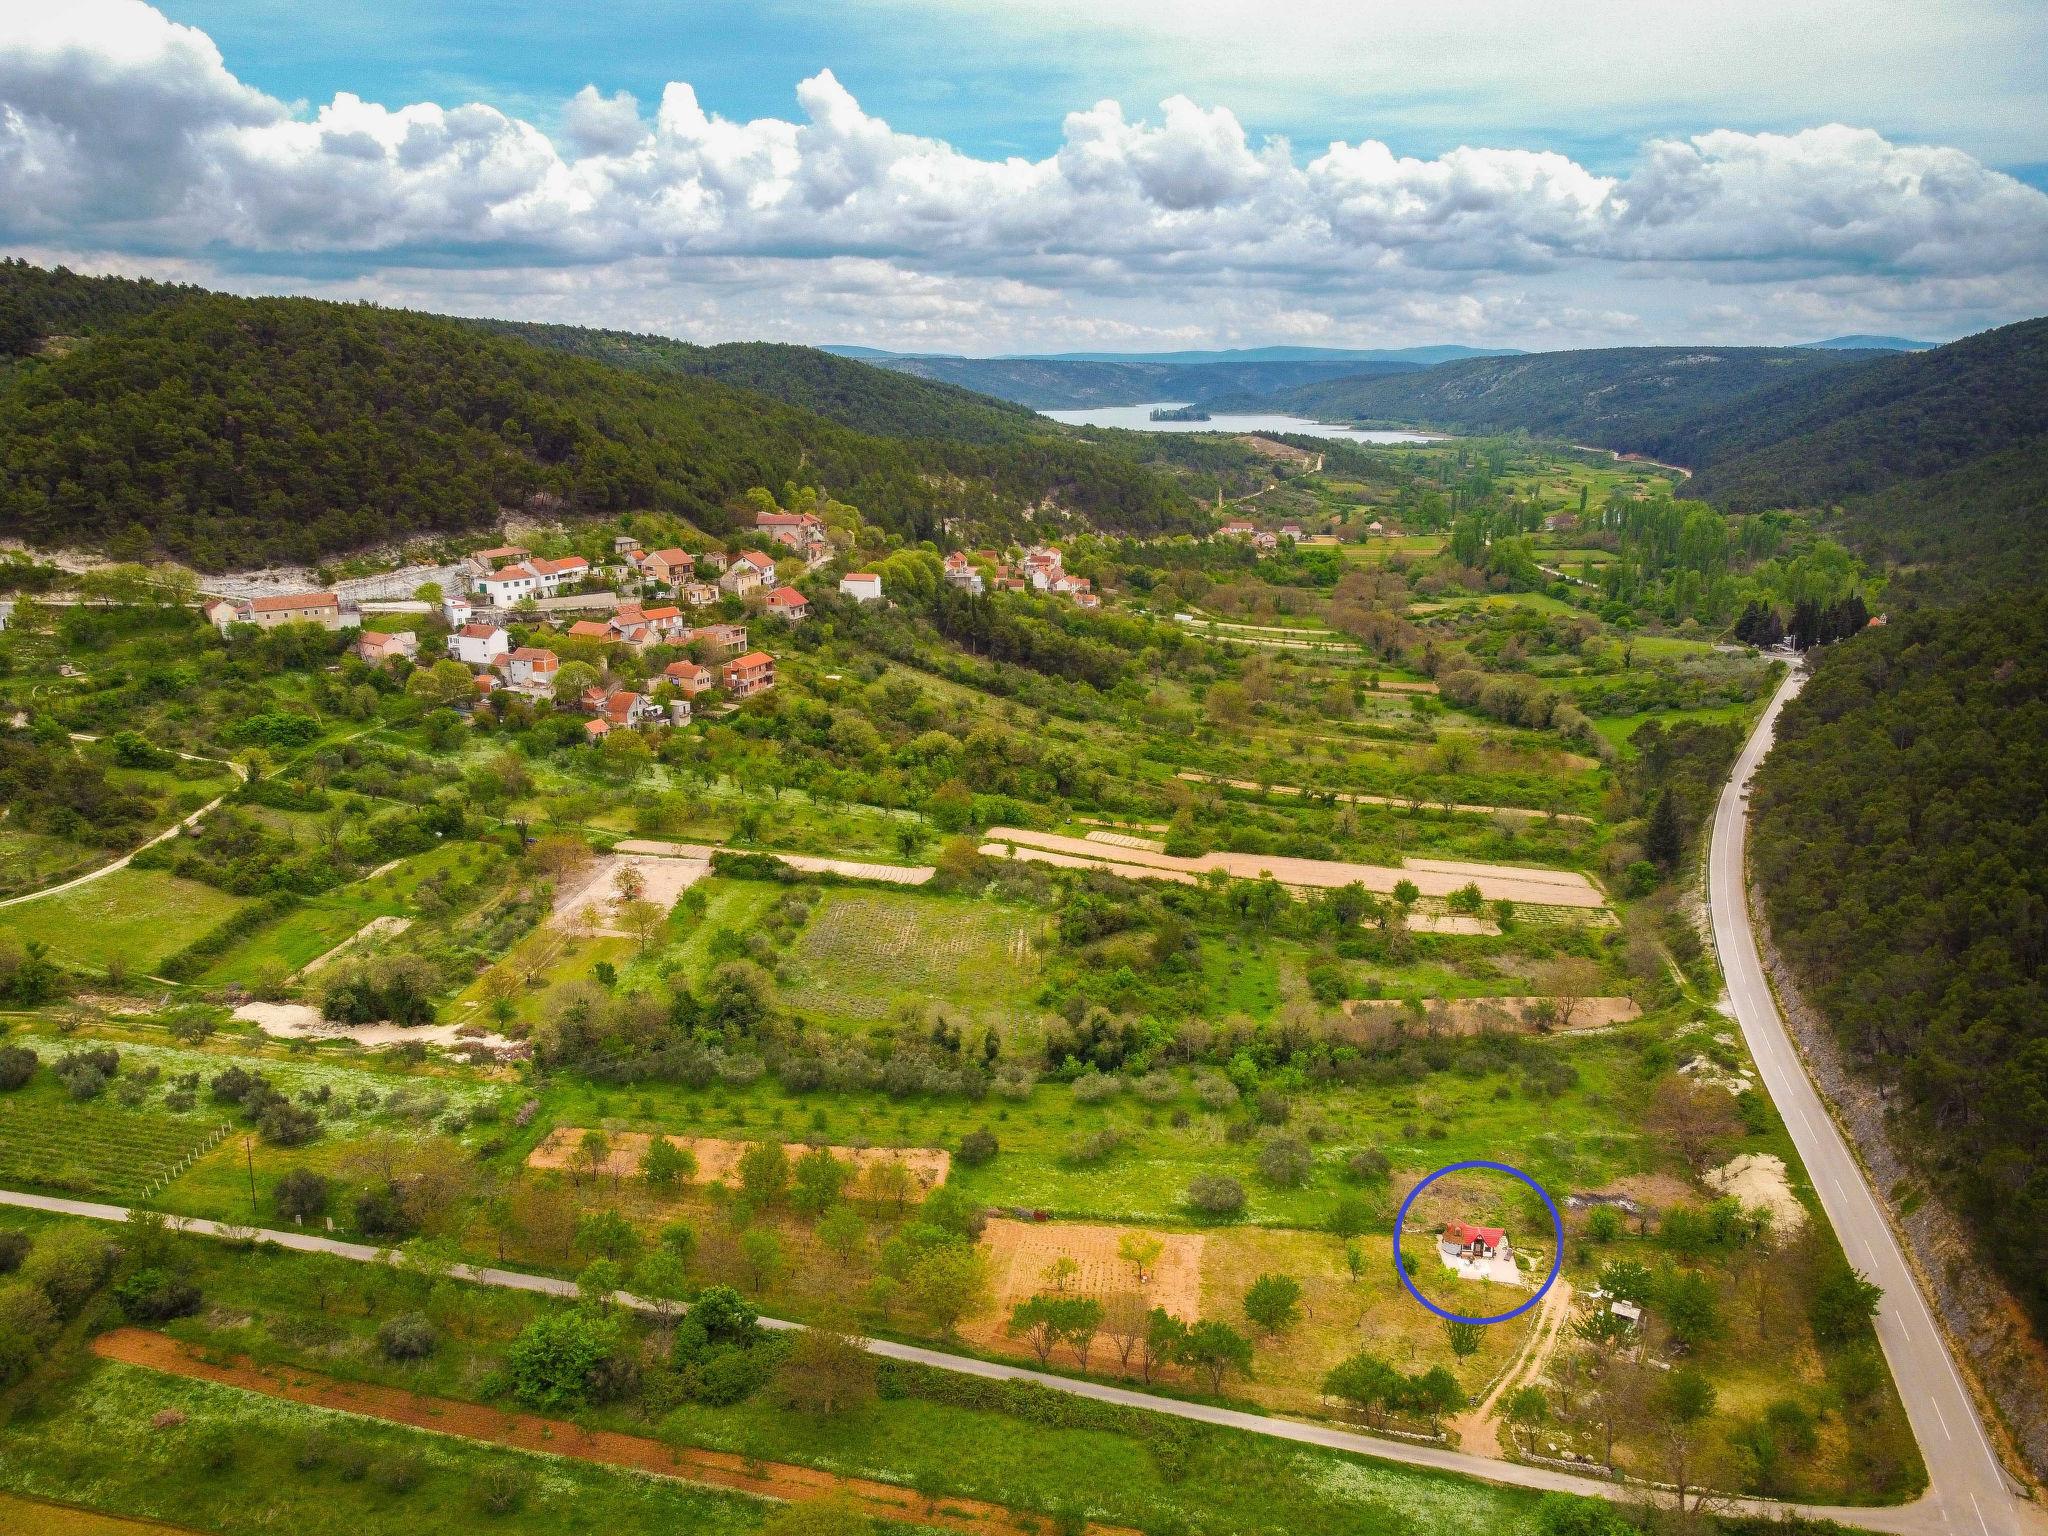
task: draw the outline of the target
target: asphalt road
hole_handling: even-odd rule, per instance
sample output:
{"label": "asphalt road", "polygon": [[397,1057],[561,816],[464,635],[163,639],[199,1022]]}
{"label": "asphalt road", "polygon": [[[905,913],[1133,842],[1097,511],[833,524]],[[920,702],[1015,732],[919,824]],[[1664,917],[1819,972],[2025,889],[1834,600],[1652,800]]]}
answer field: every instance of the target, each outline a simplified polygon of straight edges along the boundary
{"label": "asphalt road", "polygon": [[1877,1199],[1802,1064],[1761,968],[1747,902],[1744,854],[1749,815],[1748,780],[1771,746],[1778,713],[1803,682],[1804,672],[1795,668],[1780,688],[1742,752],[1716,809],[1710,850],[1709,883],[1713,928],[1731,1003],[1770,1097],[1784,1118],[1814,1188],[1850,1262],[1884,1290],[1875,1326],[1929,1472],[1930,1492],[1913,1507],[1929,1516],[1922,1529],[1974,1536],[2014,1536],[2048,1530],[2039,1508],[2015,1496],[1992,1450],[1974,1405]]}
{"label": "asphalt road", "polygon": [[[888,1340],[870,1340],[866,1347],[879,1356],[984,1378],[1026,1381],[1073,1395],[1289,1441],[1530,1489],[1609,1498],[1638,1497],[1639,1492],[1601,1479],[1486,1458],[1444,1448],[1363,1435],[1339,1428],[1188,1401]],[[1942,1536],[1953,1529],[1928,1498],[1910,1505],[1873,1509],[1791,1506],[1748,1500],[1725,1501],[1716,1505],[1765,1513],[1792,1512],[1902,1536]],[[192,1218],[170,1218],[174,1228],[201,1235],[275,1243],[289,1249],[361,1262],[391,1262],[392,1251],[301,1231],[265,1229]],[[0,1204],[111,1222],[126,1221],[128,1210],[108,1204],[0,1190]],[[573,1281],[492,1267],[463,1267],[456,1272],[475,1283],[558,1296],[576,1295]],[[621,1291],[616,1298],[623,1304],[648,1309],[646,1301]],[[763,1317],[764,1327],[789,1330],[801,1324]]]}

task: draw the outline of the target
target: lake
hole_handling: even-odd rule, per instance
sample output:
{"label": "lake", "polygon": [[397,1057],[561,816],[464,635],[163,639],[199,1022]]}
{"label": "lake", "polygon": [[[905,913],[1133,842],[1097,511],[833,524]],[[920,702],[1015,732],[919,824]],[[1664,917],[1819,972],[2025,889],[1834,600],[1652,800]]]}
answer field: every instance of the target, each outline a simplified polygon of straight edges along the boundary
{"label": "lake", "polygon": [[1444,440],[1441,435],[1397,430],[1378,430],[1328,424],[1281,414],[1214,414],[1210,421],[1151,421],[1149,413],[1155,409],[1173,409],[1186,402],[1156,402],[1143,404],[1074,410],[1047,410],[1039,413],[1064,424],[1153,431],[1289,434],[1376,444],[1436,442]]}

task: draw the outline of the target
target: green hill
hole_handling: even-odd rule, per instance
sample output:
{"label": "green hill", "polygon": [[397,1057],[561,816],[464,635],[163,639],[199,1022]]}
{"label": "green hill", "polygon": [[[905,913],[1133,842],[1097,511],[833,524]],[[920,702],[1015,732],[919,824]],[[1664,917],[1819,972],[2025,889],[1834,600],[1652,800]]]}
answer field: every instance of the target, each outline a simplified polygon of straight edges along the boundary
{"label": "green hill", "polygon": [[[1798,348],[1656,347],[1573,351],[1442,363],[1426,370],[1375,378],[1347,378],[1297,387],[1255,404],[1327,419],[1344,418],[1485,433],[1516,431],[1643,454],[1680,464],[1691,426],[1701,415],[1767,386],[1855,368],[1875,354]],[[1252,404],[1232,396],[1222,404]]]}
{"label": "green hill", "polygon": [[[932,537],[948,517],[988,531],[1021,530],[1021,508],[1050,499],[1101,527],[1134,532],[1207,526],[1201,506],[1171,479],[1130,454],[1056,430],[1002,441],[906,440],[854,431],[823,416],[714,379],[640,364],[629,369],[537,347],[456,320],[298,299],[246,299],[182,292],[80,344],[18,365],[0,380],[0,531],[41,544],[94,545],[137,557],[158,549],[209,569],[318,557],[424,532],[493,526],[507,507],[603,516],[638,507],[675,511],[716,532],[735,525],[734,502],[749,487],[806,479],[861,507],[874,520],[912,538]],[[962,430],[1006,419],[1001,405],[974,403]],[[887,401],[846,396],[838,409],[886,416]],[[115,286],[101,309],[136,296]],[[96,290],[86,289],[73,308],[91,312]],[[20,285],[20,269],[7,268],[0,282]],[[803,369],[780,369],[786,388]]]}
{"label": "green hill", "polygon": [[1862,366],[1784,383],[1705,415],[1683,438],[1699,468],[1698,491],[1738,511],[1777,505],[1820,505],[1945,473],[2048,435],[2048,320],[2033,320],[1973,336],[1926,352],[1885,356]]}
{"label": "green hill", "polygon": [[1049,434],[1048,423],[1029,408],[964,388],[875,367],[813,348],[775,343],[731,343],[707,347],[658,336],[570,326],[506,321],[481,321],[481,328],[539,346],[645,372],[685,374],[759,392],[857,431],[880,436],[982,443],[1013,442]]}

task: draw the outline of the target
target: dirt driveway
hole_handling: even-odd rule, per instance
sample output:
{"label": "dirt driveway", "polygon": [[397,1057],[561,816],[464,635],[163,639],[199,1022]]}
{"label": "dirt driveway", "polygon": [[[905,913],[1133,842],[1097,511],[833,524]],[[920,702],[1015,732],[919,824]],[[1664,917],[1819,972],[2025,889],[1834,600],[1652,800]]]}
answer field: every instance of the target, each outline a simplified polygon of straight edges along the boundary
{"label": "dirt driveway", "polygon": [[[216,1359],[164,1334],[123,1327],[98,1337],[91,1344],[95,1355],[129,1365],[445,1435],[720,1487],[768,1499],[805,1502],[834,1497],[851,1500],[867,1516],[934,1528],[1024,1535],[1041,1529],[1002,1505],[949,1495],[941,1502],[893,1484],[693,1447],[673,1447],[661,1441],[610,1431],[584,1429],[569,1421],[365,1383],[348,1382],[296,1367],[285,1370],[260,1366],[246,1358]],[[1140,1536],[1128,1528],[1090,1523],[1086,1529],[1100,1536]]]}

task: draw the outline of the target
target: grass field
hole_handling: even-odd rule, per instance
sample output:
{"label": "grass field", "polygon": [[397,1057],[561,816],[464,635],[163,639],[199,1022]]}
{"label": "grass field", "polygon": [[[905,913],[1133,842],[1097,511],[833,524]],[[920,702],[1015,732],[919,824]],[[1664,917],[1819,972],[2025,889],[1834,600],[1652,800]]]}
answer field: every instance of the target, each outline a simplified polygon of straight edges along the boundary
{"label": "grass field", "polygon": [[60,882],[117,856],[114,852],[93,848],[62,839],[0,826],[0,896],[17,894]]}
{"label": "grass field", "polygon": [[160,871],[125,868],[71,891],[0,910],[0,932],[23,942],[36,939],[47,945],[52,955],[67,963],[102,972],[112,960],[121,960],[133,971],[147,972],[246,905],[245,899]]}
{"label": "grass field", "polygon": [[977,1023],[1001,1026],[1025,1011],[1038,960],[1031,940],[1043,920],[1021,908],[893,892],[828,890],[789,952],[795,979],[783,988],[783,1000],[795,1012],[856,1021],[885,1020],[903,1003],[931,1004]]}

